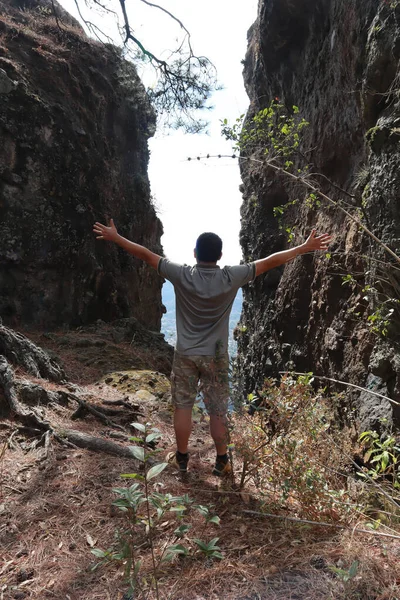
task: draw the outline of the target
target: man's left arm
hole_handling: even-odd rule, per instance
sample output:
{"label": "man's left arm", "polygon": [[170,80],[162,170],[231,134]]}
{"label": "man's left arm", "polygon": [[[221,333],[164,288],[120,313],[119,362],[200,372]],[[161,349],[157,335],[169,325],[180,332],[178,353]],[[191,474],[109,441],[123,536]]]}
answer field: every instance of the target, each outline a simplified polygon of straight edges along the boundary
{"label": "man's left arm", "polygon": [[311,234],[303,244],[290,249],[275,253],[263,259],[255,261],[256,277],[271,269],[284,264],[302,254],[318,250],[326,250],[332,237],[328,234],[323,234],[319,236],[316,236],[316,230],[312,230]]}

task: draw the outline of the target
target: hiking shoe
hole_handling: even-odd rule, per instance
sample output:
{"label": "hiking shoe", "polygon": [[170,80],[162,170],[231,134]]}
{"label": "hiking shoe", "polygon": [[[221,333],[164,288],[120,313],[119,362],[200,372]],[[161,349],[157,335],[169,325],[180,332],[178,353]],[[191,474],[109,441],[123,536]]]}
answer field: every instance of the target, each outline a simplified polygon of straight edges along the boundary
{"label": "hiking shoe", "polygon": [[225,476],[231,473],[232,467],[231,469],[231,464],[227,456],[223,457],[217,456],[214,468],[211,474],[221,477],[221,476]]}
{"label": "hiking shoe", "polygon": [[187,470],[189,458],[189,454],[184,455],[176,451],[177,452],[172,452],[168,454],[167,459],[168,463],[178,468],[179,472],[183,474],[183,473],[187,473]]}

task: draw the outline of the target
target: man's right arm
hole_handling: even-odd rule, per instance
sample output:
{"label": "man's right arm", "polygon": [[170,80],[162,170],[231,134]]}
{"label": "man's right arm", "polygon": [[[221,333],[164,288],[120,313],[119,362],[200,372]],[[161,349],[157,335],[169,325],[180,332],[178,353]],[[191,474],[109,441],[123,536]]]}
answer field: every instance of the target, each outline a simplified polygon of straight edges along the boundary
{"label": "man's right arm", "polygon": [[96,239],[102,239],[114,242],[133,256],[142,260],[149,264],[152,268],[157,269],[161,256],[154,253],[147,248],[131,241],[119,235],[112,218],[110,221],[110,226],[108,227],[98,222],[97,221],[93,227],[93,231],[96,235]]}

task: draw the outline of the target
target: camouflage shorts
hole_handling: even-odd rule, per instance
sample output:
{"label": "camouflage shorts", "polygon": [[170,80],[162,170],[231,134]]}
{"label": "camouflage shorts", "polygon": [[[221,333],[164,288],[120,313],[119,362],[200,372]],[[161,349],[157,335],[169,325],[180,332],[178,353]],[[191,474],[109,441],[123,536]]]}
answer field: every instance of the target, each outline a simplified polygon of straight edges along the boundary
{"label": "camouflage shorts", "polygon": [[201,391],[205,406],[209,415],[226,415],[228,407],[229,395],[229,386],[228,375],[229,359],[227,353],[217,358],[213,356],[185,356],[175,352],[171,377],[171,383],[172,403],[179,408],[192,408],[195,402],[196,397]]}

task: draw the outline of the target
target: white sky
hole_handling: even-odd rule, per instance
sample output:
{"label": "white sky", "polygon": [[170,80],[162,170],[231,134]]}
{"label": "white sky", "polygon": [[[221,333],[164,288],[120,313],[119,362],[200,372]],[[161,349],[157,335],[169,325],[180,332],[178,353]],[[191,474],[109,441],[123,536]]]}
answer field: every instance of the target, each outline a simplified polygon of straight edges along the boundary
{"label": "white sky", "polygon": [[[166,256],[172,260],[194,264],[193,251],[196,238],[204,231],[215,231],[224,241],[222,264],[233,264],[239,262],[242,256],[239,241],[241,195],[238,189],[240,179],[237,159],[208,159],[188,162],[187,157],[210,154],[231,154],[231,146],[220,136],[220,119],[227,118],[232,121],[247,110],[248,102],[243,83],[241,61],[245,55],[247,43],[246,32],[256,18],[257,0],[203,0],[199,3],[192,0],[160,0],[161,5],[179,18],[191,33],[193,50],[196,54],[207,56],[217,67],[219,82],[224,86],[223,90],[215,93],[211,101],[214,109],[205,113],[204,117],[210,121],[209,134],[188,135],[182,132],[158,133],[150,142],[151,158],[149,168],[150,183],[158,213],[164,227],[162,242]],[[127,0],[126,4],[135,36],[156,55],[161,55],[162,50],[174,47],[181,30],[170,18],[157,9],[146,6],[138,0]],[[118,44],[120,38],[111,17],[92,16],[89,18],[110,35]],[[61,0],[61,4],[75,17],[79,19],[74,0]],[[82,12],[85,16],[90,14],[81,0]],[[151,78],[154,74],[147,74],[147,81]]]}

